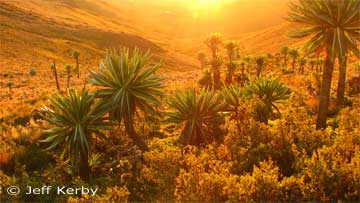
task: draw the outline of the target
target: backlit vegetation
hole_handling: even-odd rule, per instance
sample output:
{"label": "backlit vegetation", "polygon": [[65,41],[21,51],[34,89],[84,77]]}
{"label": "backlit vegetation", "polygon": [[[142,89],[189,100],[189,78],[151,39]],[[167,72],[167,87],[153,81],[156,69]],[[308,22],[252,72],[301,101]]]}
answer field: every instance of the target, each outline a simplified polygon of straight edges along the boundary
{"label": "backlit vegetation", "polygon": [[[209,34],[204,40],[198,39],[203,45],[199,53],[192,53],[198,68],[193,80],[188,79],[181,85],[173,85],[179,76],[172,77],[160,71],[164,63],[145,49],[133,47],[106,50],[95,68],[86,68],[85,63],[87,52],[68,50],[69,64],[65,65],[52,60],[46,65],[47,75],[35,66],[27,70],[28,82],[20,80],[10,75],[0,84],[6,91],[5,96],[9,104],[0,110],[0,186],[3,192],[8,186],[15,185],[24,188],[29,185],[40,187],[44,185],[90,186],[100,188],[96,196],[82,195],[65,196],[52,193],[45,195],[27,195],[11,196],[1,193],[0,201],[61,202],[280,202],[308,201],[313,202],[360,202],[360,70],[358,49],[360,26],[357,22],[360,11],[360,2],[355,0],[301,0],[290,5],[289,20],[301,29],[290,33],[290,37],[306,38],[305,46],[294,46],[284,45],[272,53],[246,53],[239,42],[217,33]],[[21,86],[40,83],[46,75],[50,92],[43,95],[33,90],[34,97],[18,103],[11,103]],[[352,77],[345,77],[354,72]]]}

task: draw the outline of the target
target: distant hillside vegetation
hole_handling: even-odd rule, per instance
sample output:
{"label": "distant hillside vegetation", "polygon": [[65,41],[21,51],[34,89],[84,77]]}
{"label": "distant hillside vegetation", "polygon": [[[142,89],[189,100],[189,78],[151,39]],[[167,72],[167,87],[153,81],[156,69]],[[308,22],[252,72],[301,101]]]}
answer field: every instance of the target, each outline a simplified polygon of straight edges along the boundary
{"label": "distant hillside vegetation", "polygon": [[144,51],[149,50],[153,53],[154,59],[158,61],[163,59],[164,65],[170,68],[180,65],[188,68],[193,66],[190,60],[186,60],[187,56],[182,57],[171,54],[171,50],[166,50],[165,43],[158,41],[154,42],[143,35],[133,25],[142,27],[131,21],[131,18],[125,19],[116,10],[112,5],[104,1],[87,0],[81,1],[62,0],[58,1],[34,0],[27,1],[0,1],[0,39],[1,43],[0,56],[2,66],[20,69],[25,65],[36,63],[47,63],[53,59],[63,63],[73,59],[71,57],[72,50],[80,50],[82,61],[90,66],[98,63],[99,59],[103,58],[105,49],[109,48],[130,47],[138,47]]}

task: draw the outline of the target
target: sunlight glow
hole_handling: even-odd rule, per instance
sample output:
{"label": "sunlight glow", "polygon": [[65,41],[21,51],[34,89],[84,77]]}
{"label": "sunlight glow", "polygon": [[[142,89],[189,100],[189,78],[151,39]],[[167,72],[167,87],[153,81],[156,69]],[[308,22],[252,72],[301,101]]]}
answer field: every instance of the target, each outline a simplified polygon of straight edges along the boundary
{"label": "sunlight glow", "polygon": [[221,0],[194,0],[194,4],[198,4],[200,6],[215,5],[221,3]]}
{"label": "sunlight glow", "polygon": [[219,0],[190,0],[190,2],[189,2],[192,8],[192,9],[196,10],[200,10],[205,9],[217,7],[222,5],[221,4],[225,1]]}
{"label": "sunlight glow", "polygon": [[187,0],[187,3],[192,12],[192,16],[194,20],[196,20],[202,16],[207,16],[210,12],[214,17],[216,14],[216,13],[220,12],[222,7],[223,7],[224,3],[230,2],[232,0]]}

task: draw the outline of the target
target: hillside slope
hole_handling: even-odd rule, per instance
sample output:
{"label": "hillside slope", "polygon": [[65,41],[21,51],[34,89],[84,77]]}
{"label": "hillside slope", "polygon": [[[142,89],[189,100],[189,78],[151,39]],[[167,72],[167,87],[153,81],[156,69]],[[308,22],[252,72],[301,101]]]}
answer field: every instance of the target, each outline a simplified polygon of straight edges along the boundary
{"label": "hillside slope", "polygon": [[[297,39],[288,37],[288,32],[293,29],[293,25],[287,22],[283,21],[280,24],[273,26],[260,30],[252,32],[244,33],[240,33],[236,35],[230,35],[223,32],[223,41],[234,40],[238,42],[240,49],[240,55],[246,55],[261,54],[272,53],[273,54],[279,51],[282,46],[295,47],[299,48],[304,44],[305,40],[301,39]],[[207,36],[203,36],[202,38],[184,38],[177,41],[179,52],[186,54],[195,56],[197,55],[193,53],[205,52],[209,52],[209,51],[204,42]],[[225,50],[222,51],[226,54]]]}
{"label": "hillside slope", "polygon": [[[171,50],[167,50],[160,41],[154,42],[143,36],[139,30],[135,27],[136,23],[130,18],[125,18],[126,12],[104,1],[89,0],[79,1],[62,0],[58,1],[34,0],[27,1],[0,1],[0,39],[1,43],[0,56],[2,66],[12,66],[16,68],[17,64],[21,66],[37,63],[38,64],[47,63],[53,59],[55,59],[61,63],[65,63],[72,60],[70,56],[73,50],[80,50],[82,61],[85,61],[85,65],[92,65],[97,64],[98,60],[103,57],[104,49],[113,47],[116,48],[123,46],[130,47],[138,47],[142,50],[151,50],[156,60],[164,59],[165,65],[169,68],[175,65],[180,65],[186,67],[193,66],[187,60],[183,60],[182,57],[177,58],[171,55]],[[118,13],[122,13],[121,17]]]}
{"label": "hillside slope", "polygon": [[[85,0],[30,0],[26,1],[16,0],[6,1],[0,0],[0,40],[1,44],[0,55],[2,67],[30,66],[32,64],[47,64],[54,58],[62,64],[68,63],[71,59],[70,55],[73,50],[80,50],[83,66],[95,66],[102,57],[106,48],[123,46],[132,47],[136,46],[144,50],[150,49],[156,60],[163,59],[165,68],[162,70],[178,71],[191,70],[197,67],[196,53],[205,49],[203,42],[209,32],[222,30],[226,39],[235,39],[239,41],[244,54],[249,54],[275,51],[282,45],[298,45],[299,42],[286,36],[290,26],[280,19],[286,14],[286,1],[279,4],[279,8],[271,8],[268,14],[262,13],[263,9],[269,9],[273,2],[280,3],[275,0],[258,0],[258,3],[247,1],[238,4],[230,3],[224,8],[222,13],[213,13],[208,20],[203,19],[208,15],[202,13],[197,20],[191,16],[194,11],[186,7],[185,2],[167,1],[153,2],[139,1]],[[240,23],[220,21],[230,14],[234,18],[244,19]],[[265,16],[266,20],[261,21],[260,17],[245,17],[251,15],[250,9],[258,15]],[[257,30],[249,33],[240,33],[250,28]],[[204,12],[199,9],[195,12]],[[257,25],[261,30],[256,29]],[[243,12],[234,12],[238,10]],[[200,22],[201,18],[204,22]]]}
{"label": "hillside slope", "polygon": [[281,23],[281,24],[267,28],[266,29],[250,33],[246,33],[238,35],[233,38],[239,42],[244,53],[248,54],[252,54],[271,53],[278,52],[281,47],[283,46],[296,47],[300,47],[304,44],[304,40],[297,39],[288,37],[288,32],[294,28],[292,24],[285,22]]}
{"label": "hillside slope", "polygon": [[[170,1],[165,4],[136,1],[124,1],[118,2],[110,0],[30,0],[26,1],[16,0],[6,1],[0,0],[0,41],[1,45],[0,54],[0,70],[6,70],[23,71],[24,67],[28,68],[34,66],[40,69],[47,69],[54,58],[62,66],[67,63],[74,63],[71,54],[73,50],[79,50],[81,54],[81,65],[87,67],[96,67],[100,59],[104,57],[104,49],[113,47],[117,48],[123,46],[132,47],[136,46],[144,50],[151,50],[156,61],[163,60],[164,64],[162,71],[178,75],[179,72],[197,70],[198,64],[196,57],[198,52],[207,50],[203,42],[206,37],[204,30],[196,34],[190,34],[201,30],[197,26],[206,26],[206,23],[191,24],[188,10],[181,3],[171,5]],[[284,1],[278,10],[270,10],[270,14],[262,14],[266,16],[274,14],[274,19],[269,21],[271,25],[266,28],[248,33],[241,33],[240,30],[246,30],[245,27],[235,27],[231,29],[231,24],[223,27],[214,26],[205,30],[212,31],[224,29],[224,39],[239,40],[242,54],[248,54],[274,52],[284,45],[293,46],[299,46],[301,42],[286,36],[291,26],[283,20],[278,19],[283,15],[287,15]],[[249,9],[255,7],[255,3],[244,1],[244,9]],[[240,9],[240,4],[235,7],[231,4],[233,10],[223,9],[230,15],[235,15],[234,8]],[[268,8],[272,1],[262,0],[264,8]],[[244,18],[243,25],[251,24],[249,18]],[[238,17],[251,14],[239,13]],[[235,30],[239,30],[238,34],[233,34]],[[177,13],[173,13],[176,9],[180,9]],[[163,17],[171,14],[171,18]],[[262,27],[266,26],[265,19]],[[182,24],[182,18],[186,18]],[[258,9],[257,12],[263,11]],[[279,23],[274,26],[275,22]]]}
{"label": "hillside slope", "polygon": [[[163,65],[159,71],[169,76],[169,78],[177,76],[178,81],[187,80],[187,76],[193,74],[186,74],[179,76],[180,73],[193,71],[197,64],[196,59],[176,52],[168,47],[165,42],[161,41],[162,37],[161,33],[155,34],[141,30],[142,26],[126,14],[132,10],[117,7],[105,0],[30,0],[26,1],[18,0],[0,0],[0,106],[10,103],[21,103],[30,99],[38,99],[39,95],[45,96],[56,92],[53,74],[50,66],[55,59],[58,72],[61,89],[64,90],[67,83],[65,65],[68,64],[75,65],[75,61],[71,55],[74,50],[80,51],[79,61],[81,74],[81,78],[72,77],[70,86],[81,88],[87,81],[87,68],[94,69],[98,67],[99,62],[104,56],[104,52],[107,48],[138,47],[143,51],[151,50],[154,62],[162,61]],[[35,71],[36,75],[31,76],[30,71]]]}

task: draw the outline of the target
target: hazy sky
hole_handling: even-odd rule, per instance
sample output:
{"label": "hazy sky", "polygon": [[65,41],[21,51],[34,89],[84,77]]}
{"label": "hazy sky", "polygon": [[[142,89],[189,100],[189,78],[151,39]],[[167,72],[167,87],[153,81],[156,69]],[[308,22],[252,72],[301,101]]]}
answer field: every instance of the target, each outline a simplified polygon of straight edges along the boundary
{"label": "hazy sky", "polygon": [[287,13],[287,7],[289,0],[158,0],[154,1],[144,0],[108,0],[116,3],[120,6],[133,8],[134,18],[142,19],[149,24],[163,25],[172,31],[178,33],[186,30],[185,35],[203,35],[210,32],[222,32],[230,35],[237,34],[241,32],[251,32],[284,22],[284,18]]}

